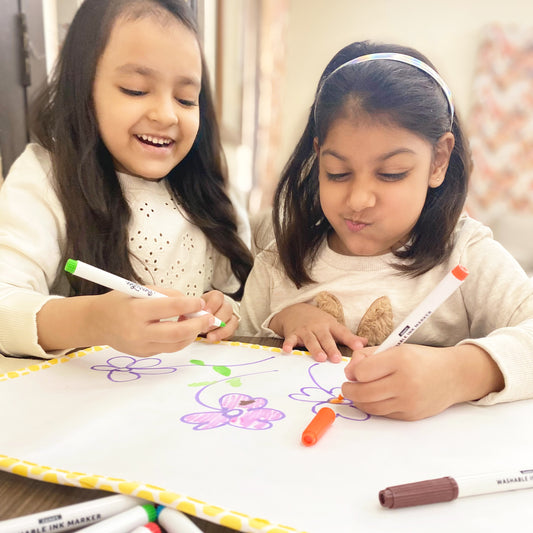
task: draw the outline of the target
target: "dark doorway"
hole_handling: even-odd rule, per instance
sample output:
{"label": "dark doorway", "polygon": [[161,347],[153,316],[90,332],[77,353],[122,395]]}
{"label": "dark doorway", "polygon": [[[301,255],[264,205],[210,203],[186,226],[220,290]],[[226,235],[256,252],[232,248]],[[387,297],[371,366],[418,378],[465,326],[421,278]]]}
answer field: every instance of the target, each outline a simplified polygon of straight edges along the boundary
{"label": "dark doorway", "polygon": [[46,79],[46,65],[42,0],[0,0],[0,152],[3,176],[6,176],[12,163],[24,149],[29,140],[28,123],[28,104],[36,91]]}

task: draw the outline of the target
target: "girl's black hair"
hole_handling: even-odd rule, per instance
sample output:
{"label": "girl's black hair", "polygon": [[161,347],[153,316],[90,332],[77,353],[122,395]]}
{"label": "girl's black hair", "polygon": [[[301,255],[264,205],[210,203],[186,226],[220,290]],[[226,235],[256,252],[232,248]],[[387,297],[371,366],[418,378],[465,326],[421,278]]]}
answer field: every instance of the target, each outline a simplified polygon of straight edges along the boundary
{"label": "girl's black hair", "polygon": [[[57,193],[66,217],[66,241],[63,260],[74,257],[129,279],[139,280],[133,269],[128,244],[128,223],[132,213],[122,193],[111,155],[100,137],[93,101],[93,85],[98,61],[106,46],[113,25],[120,15],[133,19],[155,15],[175,17],[198,37],[196,22],[186,2],[181,0],[85,0],[74,17],[65,40],[51,82],[44,87],[35,100],[32,115],[32,131],[37,141],[50,151]],[[232,296],[239,299],[252,264],[252,254],[238,235],[236,213],[227,193],[227,173],[205,60],[202,52],[202,78],[199,98],[200,120],[199,129],[190,153],[166,176],[172,192],[192,223],[200,228],[217,251],[228,258],[233,272],[241,286]],[[97,294],[107,290],[87,281],[71,278],[72,294]]]}
{"label": "girl's black hair", "polygon": [[450,255],[453,232],[465,202],[471,168],[470,150],[459,119],[455,113],[452,123],[447,99],[440,85],[427,74],[416,67],[395,61],[377,60],[344,67],[328,79],[335,69],[354,58],[371,53],[392,52],[413,56],[434,68],[427,58],[412,48],[390,44],[363,41],[350,44],[339,51],[328,64],[321,77],[303,134],[284,168],[275,193],[273,208],[273,223],[280,259],[289,278],[299,287],[312,281],[309,272],[320,245],[332,229],[320,206],[318,174],[318,165],[313,143],[316,136],[319,144],[323,143],[331,125],[337,119],[358,110],[365,115],[409,130],[425,139],[434,146],[444,133],[451,131],[456,139],[444,181],[438,188],[429,188],[421,214],[411,233],[409,242],[403,249],[393,252],[402,261],[393,265],[400,271],[412,276],[421,275],[446,259]]}

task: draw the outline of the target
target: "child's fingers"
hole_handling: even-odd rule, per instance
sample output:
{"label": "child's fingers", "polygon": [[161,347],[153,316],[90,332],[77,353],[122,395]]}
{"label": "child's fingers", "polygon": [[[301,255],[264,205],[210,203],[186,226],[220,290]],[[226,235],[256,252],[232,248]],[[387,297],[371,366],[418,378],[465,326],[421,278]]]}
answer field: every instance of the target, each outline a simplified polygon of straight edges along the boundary
{"label": "child's fingers", "polygon": [[157,321],[136,329],[133,335],[129,335],[124,338],[119,337],[109,345],[123,352],[136,356],[143,357],[147,357],[163,353],[170,353],[178,351],[189,345],[197,338],[201,331],[207,327],[212,318],[209,314],[201,317],[189,319],[180,322],[174,321]]}
{"label": "child's fingers", "polygon": [[302,342],[299,337],[295,334],[290,334],[285,338],[282,346],[282,350],[286,353],[290,353],[295,347],[296,346],[302,344]]}
{"label": "child's fingers", "polygon": [[332,326],[331,331],[337,342],[346,346],[354,350],[358,350],[366,346],[367,342],[367,338],[360,337],[354,334],[346,327],[339,323],[337,323]]}
{"label": "child's fingers", "polygon": [[328,356],[324,350],[321,344],[312,330],[308,329],[305,329],[297,334],[297,339],[299,340],[298,344],[302,344],[311,355],[316,361],[321,362],[326,361]]}
{"label": "child's fingers", "polygon": [[219,327],[211,330],[206,334],[206,339],[211,342],[217,342],[224,339],[230,338],[235,332],[238,326],[239,322],[238,318],[232,314],[229,318],[224,321],[226,325],[223,327]]}
{"label": "child's fingers", "polygon": [[[225,302],[224,294],[220,291],[216,290],[212,290],[204,294],[203,297],[206,303],[205,310],[213,314],[218,314],[220,309],[225,306],[228,307],[232,307]],[[224,318],[218,317],[222,320]]]}
{"label": "child's fingers", "polygon": [[382,379],[370,382],[345,382],[342,386],[342,395],[360,404],[362,403],[369,404],[386,400],[398,396],[393,385],[391,375]]}
{"label": "child's fingers", "polygon": [[192,318],[187,318],[178,322],[172,321],[167,321],[155,322],[146,327],[145,335],[146,341],[163,344],[172,345],[180,342],[183,337],[192,337],[196,338],[199,334],[208,330],[212,325],[214,318],[212,315],[208,314]]}
{"label": "child's fingers", "polygon": [[321,352],[319,355],[320,359],[314,358],[319,361],[324,361],[322,354],[326,354],[326,359],[329,359],[330,361],[338,363],[342,360],[342,355],[338,348],[337,343],[329,330],[324,332],[316,332],[316,340],[319,345]]}
{"label": "child's fingers", "polygon": [[[401,416],[399,416],[397,402],[396,398],[390,398],[382,401],[372,402],[367,403],[363,402],[352,401],[354,406],[366,413],[371,415],[378,416],[386,416],[392,418],[404,418]],[[347,395],[345,398],[349,398]],[[344,396],[344,390],[343,393]]]}
{"label": "child's fingers", "polygon": [[314,359],[319,362],[327,361],[327,355],[324,351],[314,335],[308,332],[306,334],[302,335],[291,334],[286,337],[283,343],[282,350],[286,353],[290,353],[297,346],[304,346]]}
{"label": "child's fingers", "polygon": [[369,382],[384,378],[392,373],[397,369],[398,363],[397,358],[385,352],[374,355],[375,348],[366,348],[354,352],[350,361],[346,366],[344,371],[348,381]]}
{"label": "child's fingers", "polygon": [[184,296],[180,294],[171,295],[167,298],[158,298],[134,299],[133,306],[144,313],[146,313],[145,319],[148,321],[162,320],[175,318],[202,310],[206,306],[203,298]]}

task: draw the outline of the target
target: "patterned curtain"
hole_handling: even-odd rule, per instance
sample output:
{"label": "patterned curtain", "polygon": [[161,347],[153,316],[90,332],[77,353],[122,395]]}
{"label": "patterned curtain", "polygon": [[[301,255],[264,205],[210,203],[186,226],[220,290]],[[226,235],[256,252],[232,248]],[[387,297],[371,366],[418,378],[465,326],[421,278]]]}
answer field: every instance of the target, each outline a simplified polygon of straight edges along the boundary
{"label": "patterned curtain", "polygon": [[468,205],[469,212],[475,217],[492,227],[496,238],[513,253],[526,269],[533,268],[533,28],[515,27],[493,24],[483,29],[477,60],[473,89],[473,105],[468,124],[474,165]]}

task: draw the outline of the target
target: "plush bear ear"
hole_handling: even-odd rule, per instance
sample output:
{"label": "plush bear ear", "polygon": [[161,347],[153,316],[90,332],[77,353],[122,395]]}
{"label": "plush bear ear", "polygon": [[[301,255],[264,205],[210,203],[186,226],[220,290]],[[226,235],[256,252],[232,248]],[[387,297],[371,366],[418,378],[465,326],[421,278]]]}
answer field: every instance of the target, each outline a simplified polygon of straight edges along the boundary
{"label": "plush bear ear", "polygon": [[342,304],[334,295],[326,291],[322,291],[315,296],[314,301],[315,305],[320,309],[328,313],[334,317],[341,324],[345,325],[345,322]]}
{"label": "plush bear ear", "polygon": [[367,346],[376,346],[381,344],[390,334],[393,330],[393,314],[390,299],[386,296],[382,296],[373,302],[363,316],[359,324],[356,335],[367,338],[368,342]]}

